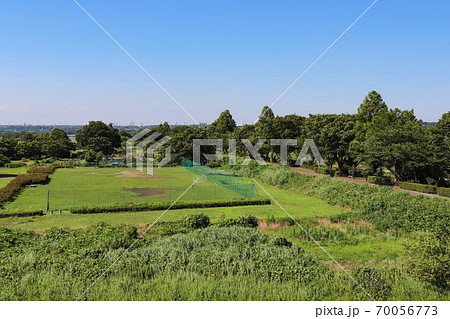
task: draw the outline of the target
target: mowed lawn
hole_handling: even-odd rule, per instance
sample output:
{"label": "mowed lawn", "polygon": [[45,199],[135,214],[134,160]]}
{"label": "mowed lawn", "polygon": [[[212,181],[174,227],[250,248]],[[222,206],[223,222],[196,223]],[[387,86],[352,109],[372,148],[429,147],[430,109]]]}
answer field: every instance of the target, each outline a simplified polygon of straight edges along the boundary
{"label": "mowed lawn", "polygon": [[[69,207],[73,206],[74,198],[77,205],[81,203],[82,189],[88,190],[94,195],[91,204],[96,204],[98,194],[100,194],[100,204],[119,203],[123,201],[122,194],[125,194],[124,198],[125,202],[162,201],[174,200],[199,177],[180,167],[170,167],[157,170],[153,177],[136,171],[132,169],[114,168],[88,168],[58,169],[51,177],[50,183],[46,185],[39,185],[35,188],[27,188],[12,202],[4,207],[9,210],[24,209],[41,209],[45,207],[47,190],[50,190],[50,207],[62,206]],[[42,232],[52,227],[65,227],[73,229],[84,228],[103,222],[110,224],[129,224],[141,227],[152,223],[163,211],[123,213],[113,213],[82,215],[73,215],[63,211],[63,213],[48,214],[43,216],[0,219],[0,226],[15,227]],[[341,212],[342,209],[334,207],[318,199],[269,186],[263,185],[294,217],[324,217]],[[185,215],[200,212],[207,214],[213,221],[223,217],[229,218],[245,215],[254,215],[260,218],[265,218],[270,216],[285,217],[286,215],[277,205],[255,206],[197,209],[173,210],[168,211],[161,219],[167,221],[179,219]],[[194,187],[194,195],[190,189],[180,200],[191,200],[234,198],[235,194],[229,190],[201,179]],[[129,190],[133,188],[161,190],[167,190],[166,194],[147,197]],[[255,186],[258,196],[266,197],[262,190]]]}
{"label": "mowed lawn", "polygon": [[[188,172],[183,167],[172,167],[156,170],[153,176],[132,169],[114,168],[82,168],[78,167],[73,169],[67,168],[58,170],[50,176],[50,182],[46,185],[38,185],[34,188],[27,187],[14,201],[6,205],[4,209],[13,210],[37,210],[46,208],[47,194],[49,195],[49,207],[54,210],[65,209],[76,206],[85,206],[106,205],[118,203],[139,203],[169,201],[175,200],[195,181],[196,176]],[[203,180],[199,180],[180,200],[226,199],[235,197],[234,193],[228,189],[222,188]]]}
{"label": "mowed lawn", "polygon": [[29,167],[9,168],[4,167],[0,167],[0,188],[6,186],[9,182],[11,180],[15,177],[20,174],[25,174],[27,170]]}

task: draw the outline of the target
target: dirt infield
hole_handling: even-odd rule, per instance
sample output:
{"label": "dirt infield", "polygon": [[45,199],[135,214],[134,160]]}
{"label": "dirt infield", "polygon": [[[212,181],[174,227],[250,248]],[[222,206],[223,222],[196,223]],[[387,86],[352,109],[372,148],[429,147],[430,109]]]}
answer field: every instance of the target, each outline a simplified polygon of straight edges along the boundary
{"label": "dirt infield", "polygon": [[160,196],[164,195],[170,191],[172,191],[172,189],[168,189],[152,188],[132,188],[134,189],[129,189],[133,192],[139,194],[139,196],[145,197],[150,196],[148,197],[156,196]]}
{"label": "dirt infield", "polygon": [[160,178],[165,177],[167,176],[157,175],[151,175],[135,170],[125,170],[116,174],[116,177],[125,178]]}

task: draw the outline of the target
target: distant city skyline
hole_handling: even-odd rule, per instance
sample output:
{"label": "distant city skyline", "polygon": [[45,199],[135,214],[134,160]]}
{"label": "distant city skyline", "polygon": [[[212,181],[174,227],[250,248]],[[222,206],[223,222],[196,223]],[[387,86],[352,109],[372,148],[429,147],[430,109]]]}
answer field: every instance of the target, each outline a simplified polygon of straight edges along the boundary
{"label": "distant city skyline", "polygon": [[[264,105],[270,105],[374,0],[330,1],[225,1],[97,1],[77,0],[198,122],[212,123],[224,109],[229,109],[237,123],[253,124]],[[163,123],[194,124],[193,120],[169,97],[71,0],[65,1],[51,0],[43,2],[25,0],[20,2],[6,1],[0,4],[0,124],[82,125],[93,119],[127,126],[132,122],[145,125]],[[389,108],[414,109],[416,116],[426,122],[434,122],[450,109],[447,94],[450,81],[450,22],[447,17],[450,3],[441,1],[379,1],[310,70],[302,79],[272,107],[276,115],[296,114],[306,116],[310,113],[354,113],[366,94],[372,90],[379,91]]]}

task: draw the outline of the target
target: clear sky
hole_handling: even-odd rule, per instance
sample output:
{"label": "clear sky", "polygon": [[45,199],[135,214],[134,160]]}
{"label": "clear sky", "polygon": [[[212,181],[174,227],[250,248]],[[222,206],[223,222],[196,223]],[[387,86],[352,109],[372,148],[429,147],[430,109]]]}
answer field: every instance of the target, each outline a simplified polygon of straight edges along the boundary
{"label": "clear sky", "polygon": [[[193,0],[189,1],[161,0],[77,0],[80,4],[200,122],[212,122],[225,107],[230,110],[237,122],[251,123],[256,119],[263,105],[272,103],[374,0],[281,1],[251,0]],[[165,121],[172,123],[194,123],[72,0],[31,0],[9,1],[0,1],[0,124],[82,124],[94,120],[124,124],[134,123],[155,124]],[[379,0],[365,16],[272,108],[276,114],[353,113],[369,90],[378,90],[390,108],[414,109],[417,116],[426,121],[435,121],[450,108],[450,1]]]}

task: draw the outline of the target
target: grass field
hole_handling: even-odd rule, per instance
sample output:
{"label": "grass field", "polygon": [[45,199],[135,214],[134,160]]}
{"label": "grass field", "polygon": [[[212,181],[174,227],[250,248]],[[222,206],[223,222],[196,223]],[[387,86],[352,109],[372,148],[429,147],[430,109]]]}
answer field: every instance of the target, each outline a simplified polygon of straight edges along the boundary
{"label": "grass field", "polygon": [[9,168],[4,167],[0,167],[0,188],[5,186],[11,180],[15,177],[20,174],[25,174],[27,170],[29,167]]}
{"label": "grass field", "polygon": [[[259,233],[266,234],[268,243],[281,236],[300,247],[319,263],[310,269],[315,272],[334,270],[330,279],[321,281],[320,276],[313,280],[315,286],[323,287],[317,290],[312,286],[300,284],[294,279],[281,283],[257,279],[259,268],[255,267],[255,277],[241,276],[238,284],[232,281],[237,278],[229,275],[218,267],[209,269],[222,279],[204,276],[202,263],[208,263],[209,258],[199,251],[196,261],[199,265],[186,278],[178,268],[169,268],[170,278],[165,277],[165,270],[151,280],[151,290],[147,285],[147,281],[136,281],[143,270],[139,270],[136,278],[130,275],[136,270],[113,274],[108,283],[101,283],[88,299],[95,300],[112,299],[201,300],[222,299],[226,300],[257,299],[363,299],[367,297],[356,291],[338,266],[277,206],[273,204],[266,206],[251,206],[169,210],[148,233],[149,244],[159,248],[159,239],[171,247],[172,235],[159,235],[164,223],[176,225],[187,215],[202,213],[208,216],[213,224],[227,218],[235,218],[246,215],[253,215],[259,219],[257,233],[241,233],[252,238]],[[403,273],[405,258],[404,237],[376,230],[370,222],[361,220],[333,221],[336,215],[349,213],[348,209],[331,205],[320,199],[303,194],[294,189],[288,190],[267,185],[260,181],[261,185],[348,271],[353,272],[371,267],[377,271],[386,272],[391,293],[379,298],[406,299],[448,299],[447,295],[441,294]],[[115,202],[132,202],[172,200],[196,180],[197,176],[180,167],[158,169],[154,177],[148,176],[131,169],[109,168],[89,168],[59,169],[52,175],[49,184],[26,189],[12,202],[7,205],[7,209],[43,208],[49,189],[51,207],[71,207],[74,203],[74,188],[76,204],[83,204],[81,189],[90,190],[94,196],[85,198],[86,204],[111,204]],[[112,225],[110,227],[135,226],[140,233],[161,216],[164,211],[108,213],[78,215],[65,212],[41,216],[0,218],[0,230],[5,232],[5,228],[35,232],[44,244],[35,246],[34,250],[44,249],[45,254],[49,253],[45,245],[61,244],[78,247],[76,238],[65,240],[68,235],[60,234],[54,228],[61,228],[85,236],[87,241],[108,239],[108,236],[122,236],[120,231],[101,230],[101,237],[88,235],[99,225]],[[22,278],[23,295],[17,295],[15,283],[5,281],[4,285],[10,285],[3,299],[71,299],[88,280],[75,276],[73,286],[64,286],[58,269],[52,270],[54,266],[50,263],[38,276],[30,276],[35,271],[30,267],[30,275]],[[202,180],[194,189],[194,194],[187,192],[182,200],[222,198],[234,198],[235,194],[229,190]],[[217,251],[217,260],[210,261],[219,265],[226,260],[239,260],[242,246],[238,246],[229,253]],[[126,246],[127,240],[120,244],[114,239],[110,246],[99,243],[93,246],[99,245],[108,251],[101,262],[108,264],[108,259],[119,252],[114,250]],[[270,244],[266,249],[287,259],[280,264],[274,263],[274,269],[282,265],[295,250],[280,252]],[[180,246],[184,242],[197,238],[198,234],[194,232],[177,242],[174,247]],[[224,230],[215,231],[213,226],[204,235],[234,234]],[[126,281],[135,282],[136,290],[124,292]],[[73,261],[66,267],[76,267],[80,257],[74,250]],[[173,255],[173,262],[177,265],[179,256]],[[224,236],[220,245],[229,245]],[[17,263],[21,265],[23,257],[17,256]],[[368,287],[376,293],[381,287]],[[246,264],[232,266],[244,269]],[[105,289],[111,284],[115,286],[113,290]],[[296,268],[296,261],[292,259],[292,267]],[[257,189],[259,195],[265,194],[261,189]],[[247,289],[241,290],[241,285],[248,285]],[[28,236],[21,234],[23,241]],[[128,258],[123,262],[128,265]],[[54,280],[59,283],[55,287]],[[273,276],[272,269],[268,272]]]}
{"label": "grass field", "polygon": [[[112,168],[82,168],[78,167],[73,169],[59,169],[52,175],[49,184],[26,189],[11,203],[4,208],[11,211],[23,209],[29,210],[46,209],[47,193],[49,191],[49,209],[68,209],[75,206],[83,206],[106,205],[117,203],[139,203],[169,201],[174,200],[182,194],[195,180],[195,176],[181,167],[165,168],[156,171],[155,175],[151,176],[132,169]],[[200,179],[180,200],[193,200],[224,199],[240,197],[231,191]]]}
{"label": "grass field", "polygon": [[[125,201],[155,201],[168,199],[167,193],[172,192],[172,200],[190,185],[198,177],[179,167],[158,169],[154,177],[145,175],[130,169],[96,168],[59,169],[52,176],[49,184],[25,189],[16,200],[6,206],[9,210],[20,209],[41,209],[45,207],[46,193],[50,189],[50,197],[51,207],[69,207],[73,205],[73,189],[77,189],[75,196],[82,196],[80,189],[91,189],[93,195],[90,203],[97,203],[97,190],[108,197],[101,198],[101,204],[122,202],[122,189],[144,188],[169,190],[164,194],[146,198],[129,190],[125,191]],[[18,228],[42,233],[53,227],[60,227],[70,229],[85,229],[100,223],[115,225],[124,224],[144,227],[150,224],[160,216],[163,211],[123,213],[111,213],[84,215],[74,215],[64,211],[61,213],[47,214],[43,216],[8,218],[0,219],[0,227]],[[358,263],[370,261],[376,263],[387,259],[392,260],[398,257],[401,244],[394,238],[382,236],[374,236],[357,245],[353,243],[334,243],[329,248],[340,260]],[[334,207],[319,199],[270,186],[263,185],[292,216],[299,219],[308,219],[325,218],[346,211],[342,208]],[[160,221],[173,221],[181,219],[184,215],[201,212],[209,216],[213,222],[225,217],[232,218],[244,215],[253,215],[260,219],[264,219],[272,216],[280,218],[287,216],[277,205],[268,206],[253,206],[176,210],[170,210],[162,217]],[[300,244],[297,233],[292,233],[291,228],[282,227],[281,229],[266,229],[262,231],[284,236]],[[214,185],[208,182],[202,181],[199,185],[194,187],[194,197],[198,195],[208,199],[212,196],[211,192],[200,194],[197,190],[208,186],[214,189]],[[328,259],[319,248],[313,245],[302,245],[321,259]],[[233,192],[221,187],[217,187],[216,196],[221,198],[234,197]],[[184,196],[186,200],[193,199],[190,191]],[[77,203],[84,203],[79,197]],[[262,190],[258,189],[259,194],[263,194]]]}

